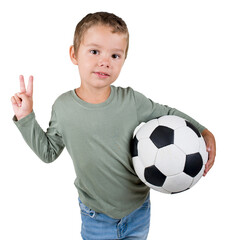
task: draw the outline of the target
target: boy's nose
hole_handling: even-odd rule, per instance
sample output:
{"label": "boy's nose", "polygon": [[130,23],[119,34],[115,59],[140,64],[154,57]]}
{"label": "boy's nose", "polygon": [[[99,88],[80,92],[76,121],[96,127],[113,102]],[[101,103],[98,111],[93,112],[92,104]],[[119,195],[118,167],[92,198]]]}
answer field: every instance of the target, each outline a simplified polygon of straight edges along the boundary
{"label": "boy's nose", "polygon": [[101,67],[105,67],[109,68],[110,66],[110,62],[108,58],[106,56],[105,58],[101,58],[99,61],[99,64],[97,64]]}

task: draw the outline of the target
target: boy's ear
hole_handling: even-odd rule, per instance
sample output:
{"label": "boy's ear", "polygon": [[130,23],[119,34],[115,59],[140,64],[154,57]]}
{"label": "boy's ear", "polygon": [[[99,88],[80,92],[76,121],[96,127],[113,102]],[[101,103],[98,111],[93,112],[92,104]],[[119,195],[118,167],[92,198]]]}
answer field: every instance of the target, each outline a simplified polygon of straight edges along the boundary
{"label": "boy's ear", "polygon": [[74,46],[72,46],[74,45],[70,46],[69,52],[70,56],[70,58],[73,64],[78,65],[78,62],[76,58],[74,50]]}

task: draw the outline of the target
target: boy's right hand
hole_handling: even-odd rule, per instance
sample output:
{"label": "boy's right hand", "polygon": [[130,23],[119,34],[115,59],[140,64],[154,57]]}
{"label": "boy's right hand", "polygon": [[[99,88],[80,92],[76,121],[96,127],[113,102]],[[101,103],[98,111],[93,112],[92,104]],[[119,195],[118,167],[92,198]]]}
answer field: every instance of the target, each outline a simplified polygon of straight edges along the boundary
{"label": "boy's right hand", "polygon": [[15,115],[17,118],[19,120],[25,117],[30,114],[33,110],[33,76],[30,76],[27,88],[27,90],[25,86],[24,79],[23,75],[20,75],[19,80],[20,78],[20,93],[16,93],[15,95],[11,97],[11,100],[13,108]]}

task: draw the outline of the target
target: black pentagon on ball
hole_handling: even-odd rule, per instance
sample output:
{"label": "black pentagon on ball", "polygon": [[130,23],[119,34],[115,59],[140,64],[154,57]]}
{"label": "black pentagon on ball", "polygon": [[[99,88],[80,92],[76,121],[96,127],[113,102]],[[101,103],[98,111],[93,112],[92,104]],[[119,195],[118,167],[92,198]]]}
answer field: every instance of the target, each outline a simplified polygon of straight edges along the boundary
{"label": "black pentagon on ball", "polygon": [[134,157],[138,156],[138,151],[137,147],[138,143],[138,139],[136,137],[135,135],[133,139],[131,139],[130,146],[130,150],[132,157]]}
{"label": "black pentagon on ball", "polygon": [[150,138],[157,148],[161,148],[169,145],[174,143],[174,130],[165,126],[158,126],[152,133],[150,137]]}
{"label": "black pentagon on ball", "polygon": [[202,168],[203,164],[203,161],[201,156],[200,153],[196,153],[192,154],[186,155],[186,160],[184,170],[184,172],[188,175],[192,177],[194,177],[199,173]]}
{"label": "black pentagon on ball", "polygon": [[145,178],[147,182],[155,186],[162,187],[166,179],[166,176],[160,171],[159,171],[157,167],[153,165],[154,166],[152,166],[145,168],[144,175]]}
{"label": "black pentagon on ball", "polygon": [[187,126],[188,127],[194,131],[198,137],[201,137],[201,135],[199,131],[194,125],[187,121],[185,121]]}

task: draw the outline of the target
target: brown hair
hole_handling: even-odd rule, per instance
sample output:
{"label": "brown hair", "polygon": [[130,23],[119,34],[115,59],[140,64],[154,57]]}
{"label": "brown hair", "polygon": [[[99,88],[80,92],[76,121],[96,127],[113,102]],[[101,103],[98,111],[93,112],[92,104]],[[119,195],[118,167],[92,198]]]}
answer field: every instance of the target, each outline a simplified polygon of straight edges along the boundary
{"label": "brown hair", "polygon": [[121,33],[127,35],[127,47],[125,53],[125,57],[126,59],[129,45],[129,34],[127,26],[125,22],[119,17],[111,13],[103,12],[97,12],[95,13],[91,13],[87,15],[77,24],[74,35],[74,40],[73,42],[75,55],[77,55],[78,50],[83,38],[86,31],[91,27],[95,25],[102,24],[100,25],[108,26],[112,28],[112,33]]}

